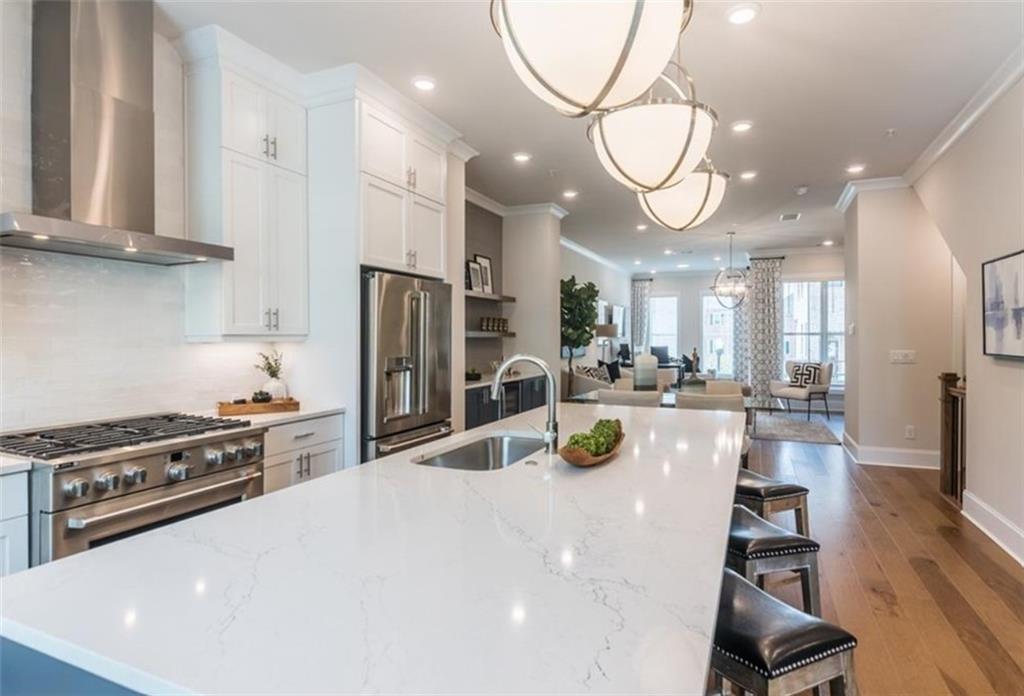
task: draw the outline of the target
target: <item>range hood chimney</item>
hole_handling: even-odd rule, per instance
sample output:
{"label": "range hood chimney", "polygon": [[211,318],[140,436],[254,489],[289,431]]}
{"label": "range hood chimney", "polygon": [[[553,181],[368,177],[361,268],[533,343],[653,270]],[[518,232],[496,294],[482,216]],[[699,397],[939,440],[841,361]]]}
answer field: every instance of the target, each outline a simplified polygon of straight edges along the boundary
{"label": "range hood chimney", "polygon": [[32,175],[33,213],[5,213],[0,216],[0,245],[163,265],[172,265],[233,259],[232,248],[154,235],[153,7],[151,0],[36,0],[33,4],[32,57]]}

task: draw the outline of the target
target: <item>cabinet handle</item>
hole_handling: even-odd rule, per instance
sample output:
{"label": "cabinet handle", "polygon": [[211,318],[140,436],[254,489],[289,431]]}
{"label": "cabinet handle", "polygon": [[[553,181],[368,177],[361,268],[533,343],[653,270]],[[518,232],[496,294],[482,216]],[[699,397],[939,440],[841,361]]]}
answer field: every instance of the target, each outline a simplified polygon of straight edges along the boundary
{"label": "cabinet handle", "polygon": [[271,330],[271,311],[269,308],[265,310],[265,320],[264,324],[267,330]]}
{"label": "cabinet handle", "polygon": [[273,311],[273,330],[279,330],[279,309],[275,308]]}
{"label": "cabinet handle", "polygon": [[269,138],[270,140],[269,133],[262,138],[263,146],[262,154],[266,157],[269,157]]}
{"label": "cabinet handle", "polygon": [[303,463],[302,465],[303,456],[301,453],[297,458],[298,468],[296,472],[299,478],[302,478],[303,474]]}
{"label": "cabinet handle", "polygon": [[413,260],[412,262],[413,252],[410,250],[406,250],[406,263],[407,267],[412,268],[413,266]]}
{"label": "cabinet handle", "polygon": [[308,438],[314,436],[316,433],[316,431],[307,431],[293,436],[293,440],[298,440]]}
{"label": "cabinet handle", "polygon": [[306,463],[305,475],[310,477],[311,473],[311,454],[307,452],[305,455]]}
{"label": "cabinet handle", "polygon": [[411,252],[412,256],[412,266],[413,268],[417,268],[418,264],[418,251],[414,250]]}
{"label": "cabinet handle", "polygon": [[277,151],[278,153],[277,140],[279,140],[275,137],[270,140],[270,145],[272,149],[270,155],[274,160],[278,160]]}
{"label": "cabinet handle", "polygon": [[415,189],[417,185],[417,172],[416,168],[412,168],[412,188]]}

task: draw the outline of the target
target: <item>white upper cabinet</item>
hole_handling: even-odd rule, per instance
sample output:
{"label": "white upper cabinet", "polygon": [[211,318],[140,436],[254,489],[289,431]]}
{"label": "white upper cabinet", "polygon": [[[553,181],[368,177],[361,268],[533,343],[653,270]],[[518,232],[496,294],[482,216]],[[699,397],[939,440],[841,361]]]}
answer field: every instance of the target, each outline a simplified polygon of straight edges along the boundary
{"label": "white upper cabinet", "polygon": [[191,79],[202,80],[219,78],[222,115],[221,120],[221,142],[224,147],[300,173],[306,173],[306,111],[302,106],[289,98],[255,83],[230,70],[211,69],[209,75],[197,73]]}
{"label": "white upper cabinet", "polygon": [[235,260],[222,266],[225,277],[223,288],[225,312],[222,332],[234,335],[256,335],[267,331],[271,309],[270,264],[270,227],[266,218],[267,208],[267,180],[265,167],[259,160],[227,150],[223,150],[223,243],[234,247]]}
{"label": "white upper cabinet", "polygon": [[445,147],[436,141],[413,131],[408,140],[408,152],[412,183],[412,190],[419,195],[430,199],[444,206],[446,198],[447,155]]}
{"label": "white upper cabinet", "polygon": [[368,265],[396,269],[409,270],[411,262],[407,236],[410,192],[392,183],[364,174],[361,180],[361,215],[360,226],[363,231],[363,262]]}
{"label": "white upper cabinet", "polygon": [[409,222],[408,226],[410,238],[408,246],[412,256],[411,261],[414,272],[424,275],[443,278],[445,274],[446,262],[445,207],[431,200],[418,195],[410,195]]}
{"label": "white upper cabinet", "polygon": [[404,188],[410,187],[411,179],[406,161],[406,149],[407,131],[400,121],[382,110],[363,103],[360,136],[360,169],[365,172]]}
{"label": "white upper cabinet", "polygon": [[306,110],[300,105],[278,95],[272,95],[268,101],[269,133],[269,156],[274,164],[304,175],[307,169],[306,162],[307,145],[306,138],[307,127],[306,120]]}
{"label": "white upper cabinet", "polygon": [[273,281],[272,294],[272,329],[275,335],[304,335],[308,333],[308,259],[306,178],[298,174],[271,166],[268,170],[268,207],[267,216],[269,229],[270,269],[269,278]]}

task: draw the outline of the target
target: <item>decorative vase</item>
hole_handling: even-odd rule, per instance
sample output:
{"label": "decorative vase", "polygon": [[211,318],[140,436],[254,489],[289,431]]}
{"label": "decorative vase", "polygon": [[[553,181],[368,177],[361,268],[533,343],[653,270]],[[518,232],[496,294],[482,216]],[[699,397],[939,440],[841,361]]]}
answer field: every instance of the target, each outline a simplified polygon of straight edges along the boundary
{"label": "decorative vase", "polygon": [[273,399],[283,399],[288,397],[288,389],[286,383],[277,378],[272,378],[263,384],[261,390],[270,394]]}

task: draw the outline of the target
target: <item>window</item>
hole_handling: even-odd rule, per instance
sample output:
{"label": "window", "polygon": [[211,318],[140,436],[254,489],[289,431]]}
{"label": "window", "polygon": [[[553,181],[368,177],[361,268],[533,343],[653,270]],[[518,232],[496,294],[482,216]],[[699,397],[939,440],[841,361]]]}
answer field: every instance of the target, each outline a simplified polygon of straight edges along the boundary
{"label": "window", "polygon": [[663,296],[650,298],[650,346],[667,346],[670,356],[678,356],[678,298],[674,296]]}
{"label": "window", "polygon": [[702,295],[702,335],[701,366],[702,370],[714,369],[717,375],[730,376],[734,375],[733,356],[733,311],[723,308],[714,295]]}
{"label": "window", "polygon": [[834,362],[832,382],[835,386],[845,384],[845,281],[784,282],[784,360],[823,362]]}

